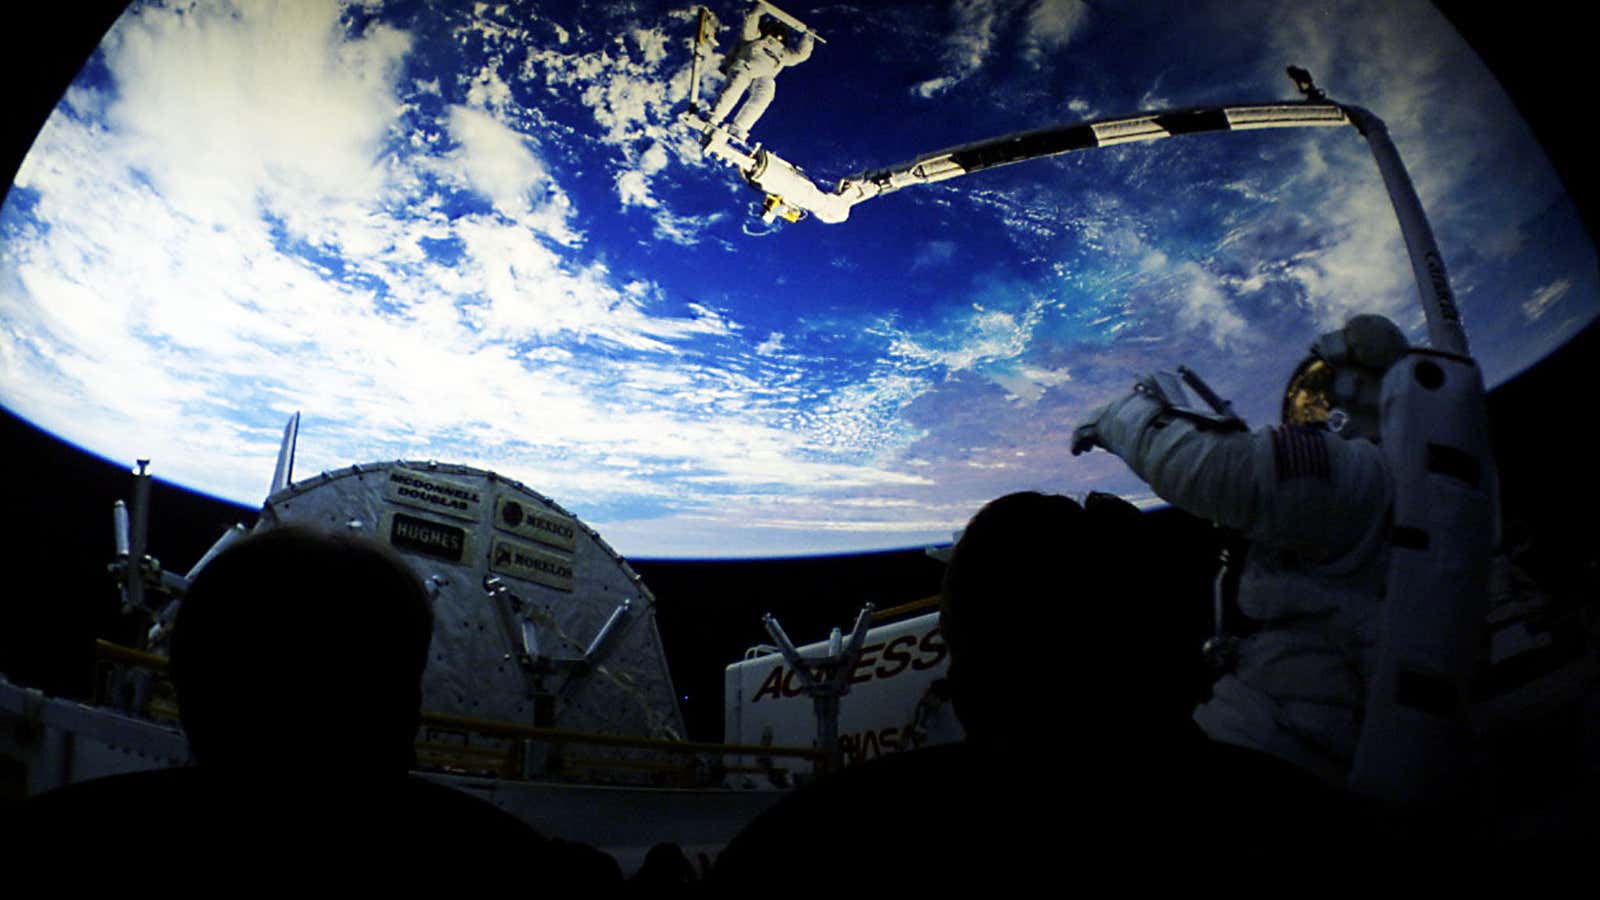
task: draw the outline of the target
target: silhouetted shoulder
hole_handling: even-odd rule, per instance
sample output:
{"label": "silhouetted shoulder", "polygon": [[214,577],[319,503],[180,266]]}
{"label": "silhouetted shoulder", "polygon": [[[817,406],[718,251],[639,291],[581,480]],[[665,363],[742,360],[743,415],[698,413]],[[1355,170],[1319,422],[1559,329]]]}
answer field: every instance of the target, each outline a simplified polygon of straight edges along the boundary
{"label": "silhouetted shoulder", "polygon": [[1263,752],[1210,739],[1192,722],[1174,737],[1164,753],[1169,768],[1162,779],[1167,805],[1184,831],[1173,836],[1188,845],[1246,845],[1323,854],[1328,848],[1377,843],[1377,812],[1353,795],[1286,761]]}
{"label": "silhouetted shoulder", "polygon": [[866,879],[860,885],[910,884],[905,879],[935,863],[946,873],[1020,867],[1037,858],[1032,846],[1038,827],[1024,816],[1026,808],[1004,760],[961,743],[897,753],[838,771],[795,790],[757,818],[720,853],[710,879],[721,893],[779,883],[787,890],[840,886],[841,878]]}
{"label": "silhouetted shoulder", "polygon": [[466,859],[478,854],[515,854],[515,858],[539,867],[542,883],[601,885],[621,882],[620,868],[612,857],[588,846],[544,836],[520,819],[484,800],[413,775],[384,779],[341,777],[336,773],[307,778],[280,778],[268,773],[251,776],[219,776],[193,767],[119,775],[83,782],[34,797],[20,806],[14,829],[22,848],[54,858],[81,856],[132,863],[149,858],[153,838],[166,854],[214,862],[269,863],[276,867],[331,867],[356,873],[373,865],[398,875],[406,865],[447,858]]}

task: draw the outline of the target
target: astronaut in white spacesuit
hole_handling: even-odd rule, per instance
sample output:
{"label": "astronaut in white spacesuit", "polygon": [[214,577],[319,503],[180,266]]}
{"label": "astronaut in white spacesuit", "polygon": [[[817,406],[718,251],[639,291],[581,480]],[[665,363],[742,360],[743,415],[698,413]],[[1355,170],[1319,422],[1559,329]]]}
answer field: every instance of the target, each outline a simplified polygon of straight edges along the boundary
{"label": "astronaut in white spacesuit", "polygon": [[733,53],[728,66],[728,77],[707,119],[712,135],[742,96],[749,92],[727,130],[733,137],[743,140],[770,104],[774,95],[774,80],[780,69],[807,61],[813,51],[814,37],[810,31],[805,31],[796,47],[789,47],[790,28],[759,5],[744,20],[741,31],[741,44]]}
{"label": "astronaut in white spacesuit", "polygon": [[1389,553],[1388,530],[1395,483],[1378,441],[1379,393],[1385,371],[1409,351],[1401,329],[1382,316],[1361,315],[1319,339],[1285,389],[1282,425],[1249,432],[1238,419],[1175,407],[1152,376],[1132,393],[1096,412],[1074,435],[1074,454],[1100,445],[1120,457],[1161,497],[1184,510],[1237,531],[1251,542],[1237,590],[1237,608],[1260,627],[1238,641],[1235,661],[1193,716],[1211,739],[1266,752],[1343,785],[1355,754],[1377,642]]}

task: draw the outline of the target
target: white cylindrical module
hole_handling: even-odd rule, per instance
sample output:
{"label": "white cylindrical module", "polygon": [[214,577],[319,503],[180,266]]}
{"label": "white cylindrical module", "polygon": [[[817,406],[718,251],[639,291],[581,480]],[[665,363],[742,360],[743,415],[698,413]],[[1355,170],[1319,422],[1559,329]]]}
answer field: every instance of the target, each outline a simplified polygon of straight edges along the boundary
{"label": "white cylindrical module", "polygon": [[[562,507],[520,483],[481,469],[425,462],[392,462],[355,466],[307,479],[266,498],[259,529],[292,523],[366,534],[395,549],[434,590],[434,636],[423,684],[424,712],[630,737],[667,738],[685,733],[654,616],[654,598],[626,562],[593,531]],[[647,751],[583,746],[584,757],[633,757]],[[585,652],[603,636],[604,658],[589,660]],[[470,736],[468,741],[498,747],[505,741]]]}

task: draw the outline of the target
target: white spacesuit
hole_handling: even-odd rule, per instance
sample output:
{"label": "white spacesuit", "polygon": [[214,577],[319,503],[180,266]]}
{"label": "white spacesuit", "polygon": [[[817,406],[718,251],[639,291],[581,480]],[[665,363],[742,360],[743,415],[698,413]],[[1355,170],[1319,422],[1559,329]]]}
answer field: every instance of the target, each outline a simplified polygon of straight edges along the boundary
{"label": "white spacesuit", "polygon": [[815,37],[808,31],[804,33],[797,48],[790,48],[786,42],[789,29],[758,6],[745,18],[741,32],[741,44],[734,54],[728,68],[728,77],[707,119],[713,129],[724,119],[741,96],[748,95],[730,125],[730,132],[742,140],[769,106],[774,96],[774,79],[781,69],[804,62],[811,56]]}
{"label": "white spacesuit", "polygon": [[1193,718],[1212,739],[1267,752],[1342,785],[1348,775],[1360,733],[1368,680],[1374,663],[1389,554],[1388,529],[1394,487],[1385,453],[1376,445],[1377,393],[1384,370],[1406,353],[1405,337],[1394,324],[1378,316],[1358,316],[1344,329],[1324,336],[1291,382],[1284,401],[1284,425],[1252,432],[1172,408],[1153,380],[1099,411],[1078,433],[1074,453],[1098,444],[1122,458],[1158,495],[1182,509],[1242,533],[1251,543],[1237,591],[1237,608],[1259,624],[1259,630],[1239,641],[1235,666],[1215,683],[1212,697],[1197,709]]}

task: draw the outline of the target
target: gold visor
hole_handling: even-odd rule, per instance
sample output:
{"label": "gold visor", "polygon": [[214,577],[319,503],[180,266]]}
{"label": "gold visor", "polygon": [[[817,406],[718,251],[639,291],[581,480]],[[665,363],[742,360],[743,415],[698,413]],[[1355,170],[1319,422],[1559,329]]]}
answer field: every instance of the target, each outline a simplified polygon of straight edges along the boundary
{"label": "gold visor", "polygon": [[1331,392],[1333,386],[1334,368],[1317,356],[1311,356],[1301,363],[1290,378],[1285,391],[1282,409],[1282,422],[1286,425],[1316,426],[1325,424],[1329,417]]}

